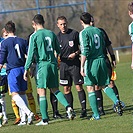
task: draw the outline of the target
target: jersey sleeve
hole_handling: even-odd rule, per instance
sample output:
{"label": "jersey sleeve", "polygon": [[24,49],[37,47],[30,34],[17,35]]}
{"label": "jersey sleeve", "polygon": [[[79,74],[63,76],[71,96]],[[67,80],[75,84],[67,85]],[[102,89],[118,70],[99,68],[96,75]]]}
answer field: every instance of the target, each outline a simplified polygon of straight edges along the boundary
{"label": "jersey sleeve", "polygon": [[133,43],[133,21],[129,26],[128,28],[129,34],[131,36],[131,40]]}
{"label": "jersey sleeve", "polygon": [[111,45],[111,41],[110,41],[108,36],[104,29],[100,28],[99,28],[103,33],[104,38],[105,42],[106,47],[107,46]]}
{"label": "jersey sleeve", "polygon": [[56,35],[54,33],[55,39],[55,49],[57,54],[60,54],[60,47],[59,42]]}
{"label": "jersey sleeve", "polygon": [[2,41],[1,43],[0,54],[0,64],[4,65],[2,64],[6,63],[7,51],[6,44],[4,42],[6,41]]}
{"label": "jersey sleeve", "polygon": [[34,57],[35,49],[36,46],[35,45],[34,37],[32,36],[30,36],[29,45],[27,57],[25,65],[25,70],[28,70],[29,69]]}
{"label": "jersey sleeve", "polygon": [[79,40],[80,44],[81,54],[85,56],[88,56],[89,49],[89,45],[88,47],[89,43],[88,42],[89,38],[87,36],[86,32],[82,31],[79,33]]}

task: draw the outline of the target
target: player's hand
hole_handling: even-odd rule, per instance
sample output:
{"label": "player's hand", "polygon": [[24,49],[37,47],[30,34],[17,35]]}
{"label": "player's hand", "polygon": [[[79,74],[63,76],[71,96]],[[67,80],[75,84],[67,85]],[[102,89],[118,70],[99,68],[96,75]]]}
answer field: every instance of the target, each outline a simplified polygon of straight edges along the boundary
{"label": "player's hand", "polygon": [[24,72],[23,78],[26,82],[28,80],[27,76],[28,72],[26,69]]}
{"label": "player's hand", "polygon": [[32,63],[31,67],[30,68],[30,72],[29,70],[31,78],[33,78],[35,76],[36,72],[36,63]]}
{"label": "player's hand", "polygon": [[0,64],[0,72],[1,70],[3,66],[4,65]]}
{"label": "player's hand", "polygon": [[115,69],[116,67],[116,61],[112,61],[112,64]]}
{"label": "player's hand", "polygon": [[60,69],[61,60],[59,55],[58,57],[57,60],[58,65],[57,66],[58,69]]}
{"label": "player's hand", "polygon": [[83,77],[85,77],[86,76],[84,72],[84,67],[81,67],[80,72]]}
{"label": "player's hand", "polygon": [[69,60],[73,60],[75,58],[76,54],[74,53],[73,53],[69,55],[68,58]]}

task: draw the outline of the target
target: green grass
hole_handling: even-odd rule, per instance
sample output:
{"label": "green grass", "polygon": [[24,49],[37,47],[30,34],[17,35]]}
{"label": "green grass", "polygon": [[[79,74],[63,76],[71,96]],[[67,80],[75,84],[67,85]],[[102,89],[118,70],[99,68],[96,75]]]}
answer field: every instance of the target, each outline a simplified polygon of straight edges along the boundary
{"label": "green grass", "polygon": [[[7,112],[9,121],[8,125],[4,126],[5,127],[0,128],[0,132],[3,133],[54,133],[132,133],[133,131],[133,124],[132,113],[133,107],[132,103],[133,97],[133,90],[132,92],[133,84],[133,72],[130,67],[131,61],[131,55],[129,54],[124,54],[120,55],[120,61],[117,65],[116,71],[117,73],[117,77],[116,84],[119,90],[121,100],[126,104],[126,107],[124,111],[123,116],[119,116],[115,113],[113,112],[112,107],[113,104],[111,100],[107,98],[107,97],[103,92],[104,100],[104,106],[106,115],[101,117],[101,120],[95,121],[90,121],[86,119],[81,119],[79,118],[80,112],[80,106],[77,93],[73,85],[73,89],[74,101],[74,106],[76,113],[77,117],[72,121],[67,120],[65,119],[56,121],[52,119],[52,111],[51,106],[49,101],[48,99],[49,104],[49,108],[50,124],[47,126],[40,126],[38,127],[34,125],[28,126],[19,127],[14,125],[13,124],[15,117],[13,113],[10,100],[10,96],[6,95]],[[59,109],[60,113],[65,115],[65,110],[63,106],[59,104]],[[89,117],[92,113],[89,104],[88,100],[87,103],[88,115]],[[34,85],[34,95],[36,99],[36,90]],[[39,107],[37,104],[37,111],[39,114]],[[47,96],[49,100],[49,90]],[[63,89],[61,86],[60,90],[63,91]],[[36,123],[35,121],[34,124]]]}

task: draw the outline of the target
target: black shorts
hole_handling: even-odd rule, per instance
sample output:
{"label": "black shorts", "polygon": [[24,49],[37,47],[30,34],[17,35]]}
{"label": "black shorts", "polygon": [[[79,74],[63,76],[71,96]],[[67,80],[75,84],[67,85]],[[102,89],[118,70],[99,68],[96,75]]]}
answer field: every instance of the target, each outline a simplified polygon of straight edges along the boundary
{"label": "black shorts", "polygon": [[112,73],[112,68],[111,63],[108,57],[106,57],[105,60],[106,60],[106,64],[108,69],[109,78],[111,79]]}
{"label": "black shorts", "polygon": [[61,62],[60,67],[60,85],[65,86],[72,86],[72,83],[73,81],[75,85],[79,85],[84,83],[83,78],[80,73],[80,67],[75,65],[70,65],[70,66],[63,62]]}

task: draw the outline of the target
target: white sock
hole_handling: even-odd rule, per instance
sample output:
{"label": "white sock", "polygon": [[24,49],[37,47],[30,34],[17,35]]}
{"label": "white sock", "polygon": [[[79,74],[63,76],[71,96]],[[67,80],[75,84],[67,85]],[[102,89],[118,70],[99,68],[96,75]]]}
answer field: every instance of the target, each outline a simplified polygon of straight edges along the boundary
{"label": "white sock", "polygon": [[20,113],[21,122],[26,122],[26,115],[24,111],[20,108],[19,109],[19,115]]}
{"label": "white sock", "polygon": [[16,96],[15,94],[12,98],[16,103],[17,106],[21,109],[28,115],[29,115],[31,111],[29,110],[24,101],[20,96],[18,93]]}
{"label": "white sock", "polygon": [[2,109],[3,119],[6,120],[7,120],[6,111],[6,106],[4,97],[3,96],[0,100],[0,101],[2,105]]}
{"label": "white sock", "polygon": [[24,95],[20,95],[20,96],[23,100],[28,107],[28,104],[27,99],[25,93]]}

